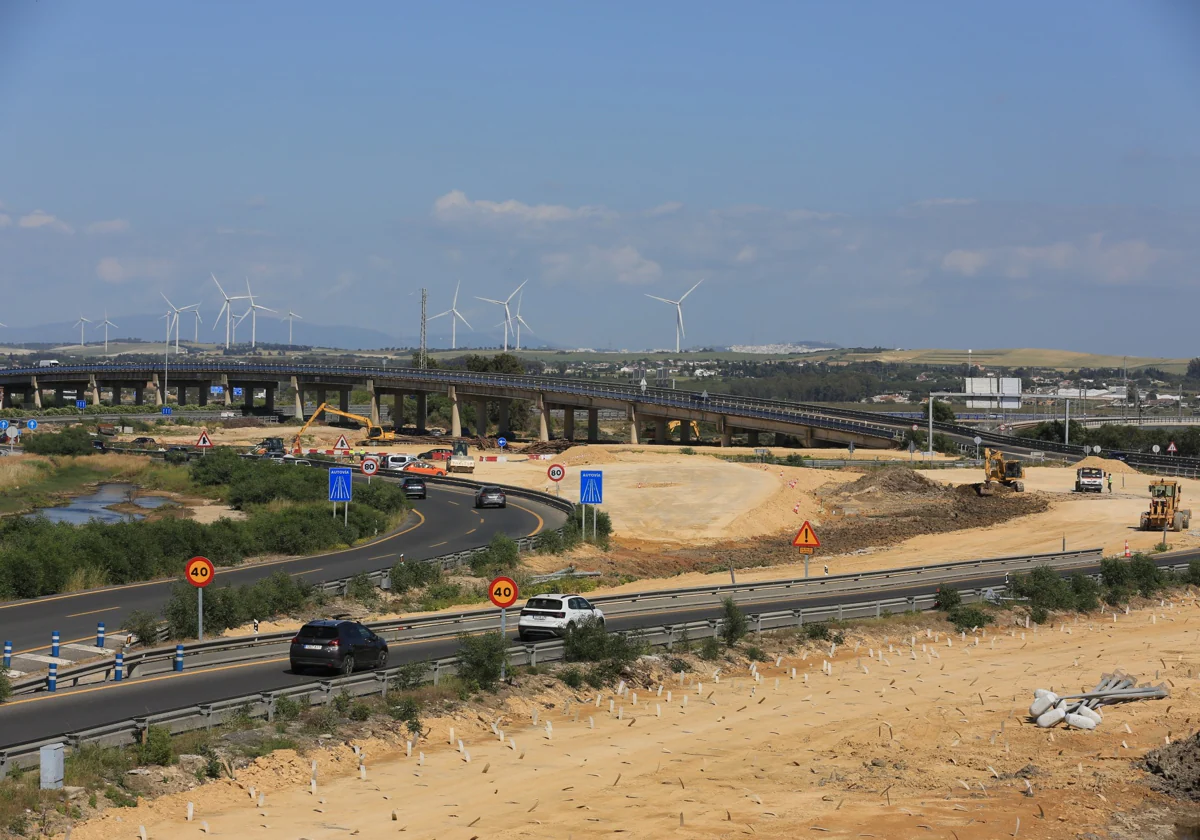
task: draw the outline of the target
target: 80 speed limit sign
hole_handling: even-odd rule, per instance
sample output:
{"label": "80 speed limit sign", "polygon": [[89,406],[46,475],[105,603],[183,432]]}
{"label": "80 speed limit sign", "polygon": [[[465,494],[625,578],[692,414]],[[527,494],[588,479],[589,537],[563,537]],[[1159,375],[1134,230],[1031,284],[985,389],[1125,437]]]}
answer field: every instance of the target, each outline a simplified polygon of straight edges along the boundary
{"label": "80 speed limit sign", "polygon": [[363,474],[370,476],[376,474],[379,468],[379,461],[373,458],[365,458],[360,465],[360,469]]}
{"label": "80 speed limit sign", "polygon": [[551,481],[558,482],[562,480],[565,476],[565,467],[560,464],[553,464],[548,469],[547,473],[548,477]]}

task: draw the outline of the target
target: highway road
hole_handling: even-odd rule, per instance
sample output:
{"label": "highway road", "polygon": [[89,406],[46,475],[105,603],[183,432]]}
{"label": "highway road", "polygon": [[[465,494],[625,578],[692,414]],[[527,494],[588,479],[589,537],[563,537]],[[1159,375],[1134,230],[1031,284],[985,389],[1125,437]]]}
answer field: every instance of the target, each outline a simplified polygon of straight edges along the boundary
{"label": "highway road", "polygon": [[[0,707],[0,749],[17,744],[176,709],[314,681],[314,674],[292,674],[285,653],[263,660],[222,665],[176,673],[170,672],[125,681],[82,686],[17,698]],[[766,596],[739,602],[745,613],[786,611],[882,598],[906,598],[931,594],[939,584],[934,582],[846,594]],[[713,619],[721,615],[720,599],[714,595],[710,604],[672,607],[669,602],[649,602],[645,607],[607,616],[607,628],[616,631]],[[389,643],[389,666],[453,656],[458,645],[453,637],[434,639],[406,639],[404,630],[396,640]],[[1001,587],[1007,582],[1002,572],[955,582],[962,589]],[[1200,549],[1155,559],[1162,565],[1178,565],[1200,557]],[[473,621],[464,627],[476,632],[488,622]],[[1083,566],[1070,571],[1098,572],[1098,566]],[[410,633],[428,633],[428,627]],[[515,644],[515,630],[508,635]]]}
{"label": "highway road", "polygon": [[[565,513],[526,499],[510,499],[506,509],[474,510],[472,490],[428,484],[428,499],[413,501],[414,511],[397,531],[365,545],[309,557],[229,568],[218,568],[214,586],[249,583],[280,571],[312,581],[335,579],[391,566],[403,554],[407,560],[422,560],[487,544],[496,532],[515,538],[530,536],[545,528],[556,529],[564,523]],[[15,653],[47,650],[53,629],[60,631],[62,642],[94,642],[97,621],[105,621],[107,631],[115,631],[129,612],[139,609],[157,613],[168,597],[173,580],[159,580],[0,604],[0,640],[12,640]],[[180,573],[187,558],[180,558]]]}

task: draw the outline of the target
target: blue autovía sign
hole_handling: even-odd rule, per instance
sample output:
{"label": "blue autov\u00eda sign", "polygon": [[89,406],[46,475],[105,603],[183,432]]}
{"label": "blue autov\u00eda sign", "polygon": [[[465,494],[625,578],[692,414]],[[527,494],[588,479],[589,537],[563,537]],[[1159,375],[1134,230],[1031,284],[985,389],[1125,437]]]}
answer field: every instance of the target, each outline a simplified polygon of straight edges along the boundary
{"label": "blue autov\u00eda sign", "polygon": [[329,469],[329,488],[328,500],[332,502],[348,502],[352,500],[352,469],[347,467],[338,467]]}
{"label": "blue autov\u00eda sign", "polygon": [[581,487],[580,500],[582,504],[598,505],[603,503],[603,472],[598,470],[590,471],[585,470],[580,472]]}

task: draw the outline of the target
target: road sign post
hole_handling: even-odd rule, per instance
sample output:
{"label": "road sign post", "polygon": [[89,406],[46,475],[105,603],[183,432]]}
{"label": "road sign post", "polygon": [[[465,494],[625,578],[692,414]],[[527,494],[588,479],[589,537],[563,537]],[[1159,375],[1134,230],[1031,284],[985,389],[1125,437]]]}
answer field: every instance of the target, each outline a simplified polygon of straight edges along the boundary
{"label": "road sign post", "polygon": [[[506,633],[506,610],[515,604],[518,598],[518,587],[515,581],[508,577],[501,576],[493,579],[489,587],[489,599],[492,604],[500,608],[500,631],[505,649],[507,648]],[[501,680],[506,680],[506,662],[502,658],[501,665]]]}
{"label": "road sign post", "polygon": [[560,496],[560,483],[565,476],[565,467],[560,464],[552,464],[547,471],[548,479],[555,483],[556,496]]}
{"label": "road sign post", "polygon": [[[580,475],[581,486],[580,495],[580,503],[584,506],[591,505],[593,509],[593,542],[597,537],[598,526],[597,521],[597,514],[595,507],[603,503],[603,472],[598,470],[581,470]],[[586,513],[584,514],[583,533],[586,540]]]}
{"label": "road sign post", "polygon": [[197,588],[198,604],[198,640],[203,642],[203,589],[211,583],[215,575],[215,568],[209,559],[202,556],[197,556],[190,559],[185,566],[185,577],[190,584]]}
{"label": "road sign post", "polygon": [[329,499],[333,504],[333,514],[336,519],[337,503],[341,502],[345,504],[344,524],[348,526],[348,506],[352,498],[352,469],[348,467],[335,467],[329,469]]}
{"label": "road sign post", "polygon": [[805,571],[805,578],[809,578],[809,558],[815,553],[815,549],[820,547],[820,543],[810,522],[806,520],[792,542],[793,546],[797,547],[800,553],[804,557]]}
{"label": "road sign post", "polygon": [[507,445],[507,441],[505,437],[499,437],[497,440],[497,444],[499,448],[504,449]]}

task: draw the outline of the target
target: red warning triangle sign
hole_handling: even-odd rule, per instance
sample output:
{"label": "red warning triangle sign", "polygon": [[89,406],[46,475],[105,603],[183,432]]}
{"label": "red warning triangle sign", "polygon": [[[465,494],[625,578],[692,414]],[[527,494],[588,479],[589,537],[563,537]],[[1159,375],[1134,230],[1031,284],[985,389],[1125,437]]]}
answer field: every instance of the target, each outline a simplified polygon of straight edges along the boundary
{"label": "red warning triangle sign", "polygon": [[344,434],[342,434],[334,445],[333,449],[345,449],[349,450],[350,446]]}
{"label": "red warning triangle sign", "polygon": [[810,523],[806,520],[792,542],[793,546],[805,548],[815,548],[820,547],[820,543]]}
{"label": "red warning triangle sign", "polygon": [[195,446],[198,448],[212,448],[213,444],[206,429],[203,429]]}
{"label": "red warning triangle sign", "polygon": [[1168,453],[1173,453],[1177,452],[1177,448],[1174,442],[1171,440],[1167,449]]}

